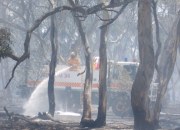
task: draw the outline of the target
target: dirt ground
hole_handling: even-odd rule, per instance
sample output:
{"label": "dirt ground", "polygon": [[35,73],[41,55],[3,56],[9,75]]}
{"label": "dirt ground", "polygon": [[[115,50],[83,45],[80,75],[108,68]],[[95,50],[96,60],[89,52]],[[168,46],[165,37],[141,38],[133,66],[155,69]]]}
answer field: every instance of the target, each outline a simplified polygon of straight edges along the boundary
{"label": "dirt ground", "polygon": [[[79,125],[80,117],[76,117],[68,115],[57,116],[56,114],[56,119],[42,119],[35,117],[34,118],[21,115],[17,114],[13,114],[10,116],[8,116],[5,112],[1,112],[0,115],[0,130],[89,130],[90,128],[83,128]],[[92,128],[90,129],[93,130],[117,130],[121,129],[126,130],[133,130],[133,119],[132,117],[126,118],[115,117],[115,116],[112,117],[111,118],[109,114],[107,120],[107,124],[105,127],[99,128]],[[162,115],[160,122],[161,126],[162,126],[162,130],[180,130],[180,116],[178,115]]]}
{"label": "dirt ground", "polygon": [[[54,118],[44,117],[42,115],[33,117],[26,116],[18,114],[13,114],[15,113],[2,111],[0,113],[0,130],[91,130],[121,130],[119,129],[126,130],[133,130],[133,117],[121,117],[115,116],[110,110],[107,114],[107,124],[105,127],[99,128],[82,128],[79,123],[81,119],[81,115],[75,115],[67,113],[60,114],[56,113]],[[158,130],[180,130],[180,110],[178,106],[176,109],[171,108],[169,109],[164,109],[162,113],[161,112],[160,125],[163,128]],[[97,112],[93,112],[92,115],[93,119],[96,119]]]}
{"label": "dirt ground", "polygon": [[[76,117],[68,115],[57,116],[55,117],[56,119],[47,118],[47,119],[43,117],[43,119],[35,117],[29,117],[22,115],[9,113],[11,114],[7,115],[7,113],[3,112],[1,112],[0,115],[0,130],[89,130],[90,128],[82,128],[79,123],[80,117]],[[91,128],[93,130],[116,130],[120,129],[129,130],[133,128],[133,126],[134,125],[119,121],[115,122],[117,123],[111,122],[109,121],[107,125],[105,127],[99,128]],[[57,118],[62,118],[58,120]]]}

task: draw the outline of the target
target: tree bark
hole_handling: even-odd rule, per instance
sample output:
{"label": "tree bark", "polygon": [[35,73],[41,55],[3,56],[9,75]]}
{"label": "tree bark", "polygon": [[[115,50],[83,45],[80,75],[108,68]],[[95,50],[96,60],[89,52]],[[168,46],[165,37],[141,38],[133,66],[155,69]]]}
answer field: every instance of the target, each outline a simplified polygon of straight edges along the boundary
{"label": "tree bark", "polygon": [[[94,123],[91,118],[91,98],[92,82],[93,77],[92,60],[90,47],[86,39],[85,33],[83,29],[82,24],[78,17],[76,16],[75,12],[71,12],[73,13],[73,16],[75,20],[75,22],[78,28],[79,33],[81,37],[82,44],[84,48],[85,54],[85,63],[86,71],[84,87],[83,96],[83,113],[80,124],[85,127],[88,126],[86,127],[90,126],[93,126],[93,122]],[[75,3],[71,0],[69,0],[69,4],[70,3],[72,7],[75,7]]]}
{"label": "tree bark", "polygon": [[159,28],[159,23],[157,15],[157,2],[156,2],[153,0],[152,1],[153,14],[156,27],[156,37],[157,49],[155,55],[155,66],[157,73],[157,80],[159,77],[159,73],[158,60],[161,50],[162,43],[160,39]]}
{"label": "tree bark", "polygon": [[[98,113],[97,118],[95,122],[96,122],[96,126],[100,127],[106,125],[106,117],[107,101],[107,87],[106,83],[107,69],[107,61],[106,42],[105,40],[108,27],[109,26],[103,26],[105,27],[101,28],[100,37],[100,44],[99,51],[100,61],[99,78],[99,102]],[[104,12],[103,15],[104,19],[108,19],[108,12]],[[105,25],[108,22],[104,22]]]}
{"label": "tree bark", "polygon": [[153,46],[152,33],[152,26],[151,7],[151,0],[139,0],[138,3],[138,36],[139,50],[140,62],[136,77],[132,87],[131,96],[131,103],[134,116],[134,129],[137,130],[153,130],[154,128],[153,122],[151,121],[150,117],[149,104],[149,100],[148,93],[153,76],[154,70],[154,59],[155,61],[154,54]]}
{"label": "tree bark", "polygon": [[[52,52],[51,57],[51,61],[49,67],[49,71],[50,69],[49,73],[48,88],[48,94],[49,106],[49,110],[48,112],[53,116],[54,116],[55,108],[55,101],[54,88],[55,72],[56,65],[57,59],[57,52],[58,48],[57,43],[55,39],[56,32],[55,25],[55,15],[52,15],[51,18],[51,30],[50,34],[51,46]],[[54,9],[54,4],[52,4],[52,5]]]}
{"label": "tree bark", "polygon": [[159,82],[157,97],[154,111],[155,121],[157,126],[159,126],[159,118],[161,110],[162,102],[162,100],[166,92],[168,84],[174,70],[174,68],[176,60],[178,44],[180,44],[180,38],[179,40],[180,34],[180,11],[173,25],[168,37],[166,41],[163,49],[162,52],[159,62],[159,77],[158,84]]}
{"label": "tree bark", "polygon": [[[79,26],[78,26],[81,37],[81,38],[83,42],[82,42],[85,48],[85,57],[86,73],[84,86],[83,97],[83,115],[81,120],[81,124],[86,126],[86,122],[84,125],[83,121],[84,122],[90,121],[91,123],[92,118],[91,120],[91,98],[92,86],[93,72],[92,67],[93,69],[92,64],[92,60],[91,53],[89,45],[88,45],[85,37],[85,33],[83,32],[82,25],[81,25],[79,20],[78,19]],[[87,123],[87,127],[88,125],[89,123]]]}

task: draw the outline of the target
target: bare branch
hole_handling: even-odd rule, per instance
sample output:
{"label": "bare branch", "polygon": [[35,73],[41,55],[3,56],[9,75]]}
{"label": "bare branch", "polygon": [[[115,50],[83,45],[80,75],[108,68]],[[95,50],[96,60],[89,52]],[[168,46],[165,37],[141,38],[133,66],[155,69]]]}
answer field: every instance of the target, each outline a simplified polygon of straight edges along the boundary
{"label": "bare branch", "polygon": [[102,10],[105,6],[104,3],[100,3],[100,4],[94,6],[88,9],[87,10],[88,15],[89,14],[93,14],[98,12]]}
{"label": "bare branch", "polygon": [[94,14],[105,9],[108,9],[122,6],[123,5],[130,3],[136,0],[124,0],[122,1],[121,1],[117,3],[110,2],[109,5],[105,5],[104,3],[101,3],[92,7],[87,9],[87,14]]}
{"label": "bare branch", "polygon": [[26,38],[24,44],[24,52],[21,57],[17,58],[16,56],[17,59],[15,60],[17,61],[12,71],[12,74],[10,78],[5,87],[5,89],[6,89],[14,77],[14,74],[16,69],[18,65],[26,59],[29,58],[30,53],[29,50],[29,45],[31,37],[32,32],[38,27],[39,27],[39,26],[42,22],[44,20],[49,16],[50,16],[58,12],[60,12],[64,10],[73,10],[73,8],[66,6],[62,6],[58,7],[51,11],[43,15],[41,18],[37,19],[30,29],[28,30],[26,34]]}
{"label": "bare branch", "polygon": [[100,27],[100,28],[104,28],[104,27],[109,25],[113,23],[120,15],[124,10],[129,3],[125,2],[121,8],[118,12],[116,16],[115,14],[115,17],[109,22],[101,26]]}
{"label": "bare branch", "polygon": [[[16,24],[12,23],[9,22],[1,18],[0,17],[0,22],[7,25],[19,30],[21,30],[21,31],[25,32],[28,30]],[[35,32],[31,33],[35,36],[36,36],[36,37],[40,42],[44,42],[44,40]],[[46,32],[43,36],[43,39],[46,35]],[[10,56],[10,58],[11,58],[11,57]]]}
{"label": "bare branch", "polygon": [[18,61],[18,57],[10,53],[6,53],[5,55],[10,58],[16,61]]}
{"label": "bare branch", "polygon": [[104,10],[109,12],[113,12],[118,13],[118,11],[111,9],[109,9],[105,8]]}
{"label": "bare branch", "polygon": [[[39,27],[39,26],[42,22],[44,20],[48,17],[58,12],[60,12],[64,10],[74,11],[74,12],[82,14],[81,17],[85,18],[88,16],[86,15],[92,14],[105,9],[114,7],[115,6],[107,5],[109,6],[104,5],[104,3],[99,4],[87,9],[84,9],[84,6],[77,6],[73,3],[70,4],[74,6],[73,7],[65,6],[60,6],[53,9],[52,11],[48,12],[41,17],[35,21],[31,28],[27,30],[26,34],[26,38],[24,44],[24,54],[23,52],[22,56],[18,57],[11,55],[9,55],[9,57],[16,61],[17,61],[13,69],[11,77],[8,82],[5,88],[7,88],[7,87],[13,78],[14,76],[15,71],[18,65],[26,59],[29,58],[30,53],[29,50],[29,45],[31,37],[31,35],[35,29]],[[102,28],[109,25],[110,24],[114,22],[123,11],[128,4],[134,0],[124,0],[123,4],[124,5],[120,4],[118,6],[122,5],[121,9],[118,11],[117,15],[106,24],[100,27]],[[87,46],[88,45],[85,45],[87,50],[89,50]],[[112,4],[111,2],[110,4]]]}
{"label": "bare branch", "polygon": [[17,67],[21,62],[19,61],[18,60],[13,68],[11,76],[5,87],[5,89],[6,89],[14,77],[14,74]]}
{"label": "bare branch", "polygon": [[96,16],[102,21],[110,21],[114,19],[105,19],[101,18],[96,12]]}
{"label": "bare branch", "polygon": [[85,70],[77,74],[77,76],[79,76],[85,73],[86,69],[83,69]]}

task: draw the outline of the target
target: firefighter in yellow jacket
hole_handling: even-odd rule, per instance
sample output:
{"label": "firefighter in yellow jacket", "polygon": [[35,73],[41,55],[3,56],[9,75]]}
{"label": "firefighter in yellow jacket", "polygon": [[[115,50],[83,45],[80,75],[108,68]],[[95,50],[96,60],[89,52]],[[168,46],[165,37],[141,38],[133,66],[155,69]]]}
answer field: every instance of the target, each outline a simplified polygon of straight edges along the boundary
{"label": "firefighter in yellow jacket", "polygon": [[76,71],[80,69],[80,63],[81,65],[80,60],[75,53],[76,52],[71,52],[70,58],[68,60],[68,65],[71,66],[70,70],[72,71]]}

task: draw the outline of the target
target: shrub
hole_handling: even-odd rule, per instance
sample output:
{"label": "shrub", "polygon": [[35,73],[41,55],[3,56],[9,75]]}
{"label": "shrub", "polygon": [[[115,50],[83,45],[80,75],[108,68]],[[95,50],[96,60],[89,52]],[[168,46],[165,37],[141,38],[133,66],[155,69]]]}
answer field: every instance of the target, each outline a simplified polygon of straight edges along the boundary
{"label": "shrub", "polygon": [[12,48],[11,50],[10,44],[12,44],[10,37],[11,35],[10,30],[7,28],[0,28],[0,61],[2,58],[6,58],[9,54],[12,54]]}

